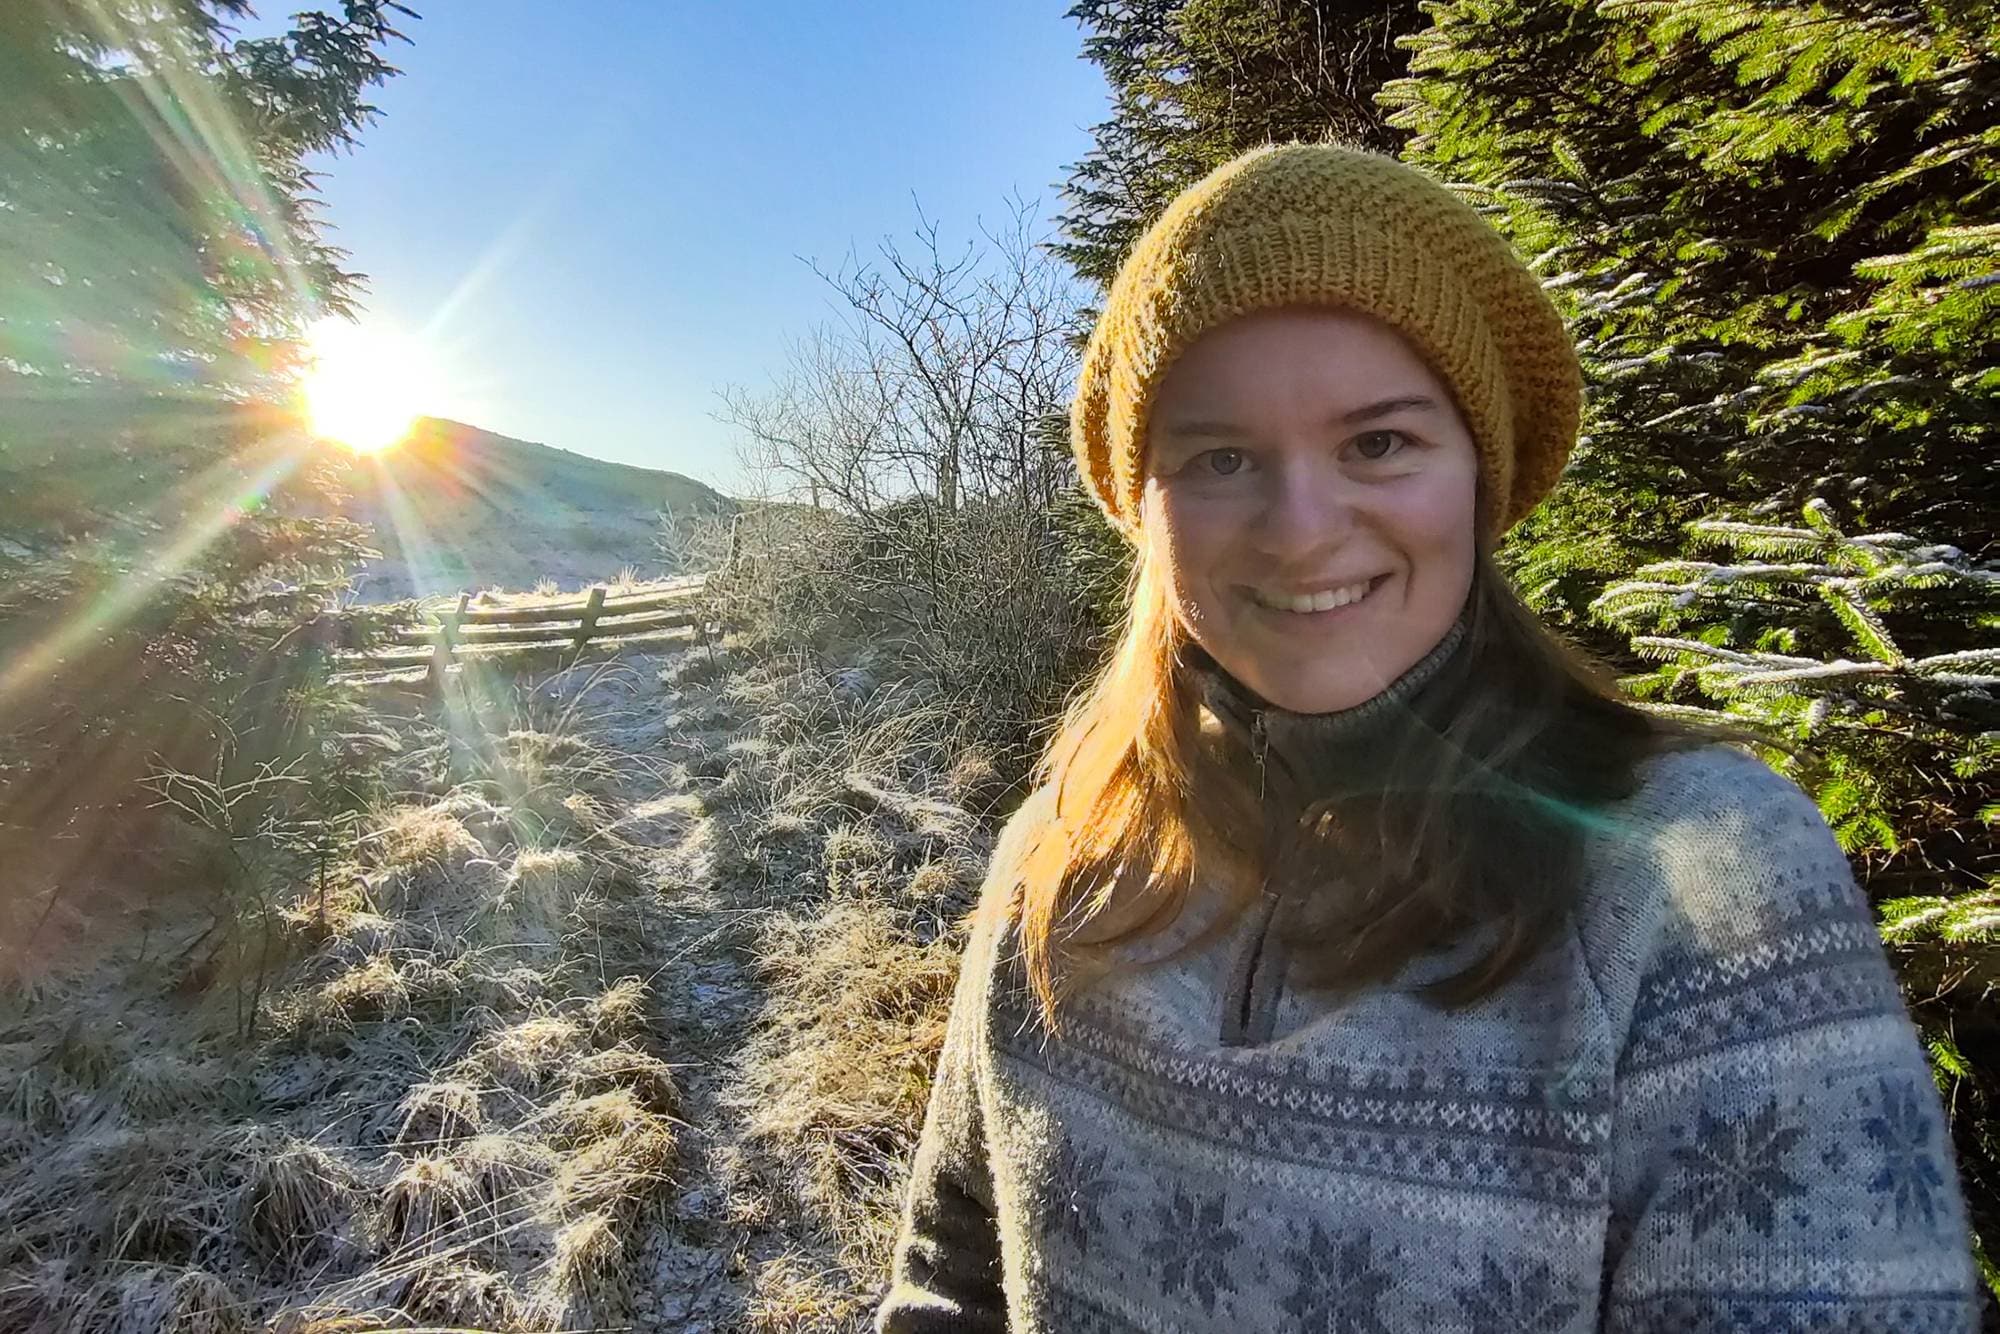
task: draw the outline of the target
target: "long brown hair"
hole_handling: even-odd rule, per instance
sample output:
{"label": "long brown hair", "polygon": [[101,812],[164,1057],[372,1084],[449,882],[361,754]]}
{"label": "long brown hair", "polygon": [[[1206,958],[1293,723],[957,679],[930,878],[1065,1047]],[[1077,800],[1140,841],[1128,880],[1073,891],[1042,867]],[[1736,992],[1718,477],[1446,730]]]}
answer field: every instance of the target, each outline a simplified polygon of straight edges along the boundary
{"label": "long brown hair", "polygon": [[[1412,958],[1480,922],[1498,925],[1497,943],[1483,958],[1418,990],[1433,1005],[1464,1007],[1500,987],[1554,937],[1578,891],[1581,843],[1602,805],[1631,793],[1646,755],[1716,740],[1773,743],[1745,730],[1666,717],[1628,702],[1607,667],[1545,625],[1523,602],[1481,538],[1461,641],[1363,763],[1316,755],[1299,804],[1261,797],[1242,739],[1201,729],[1201,687],[1207,659],[1176,618],[1163,562],[1148,552],[1135,561],[1122,629],[1104,666],[1074,700],[1034,774],[1043,811],[1019,841],[987,907],[1018,921],[1021,955],[1042,1022],[1054,1033],[1063,996],[1111,968],[1110,947],[1159,933],[1180,917],[1197,882],[1221,888],[1226,911],[1182,949],[1192,949],[1225,929],[1274,876],[1312,885],[1303,917],[1284,926],[1304,984],[1346,994],[1392,977]],[[1371,887],[1364,901],[1336,891],[1341,884]]]}

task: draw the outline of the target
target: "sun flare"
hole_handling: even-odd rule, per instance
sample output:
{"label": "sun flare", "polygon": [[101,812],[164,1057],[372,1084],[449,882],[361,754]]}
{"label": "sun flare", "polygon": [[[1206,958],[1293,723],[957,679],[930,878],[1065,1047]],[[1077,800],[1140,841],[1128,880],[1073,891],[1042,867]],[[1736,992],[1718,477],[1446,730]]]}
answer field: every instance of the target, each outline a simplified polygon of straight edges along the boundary
{"label": "sun flare", "polygon": [[423,399],[431,389],[421,351],[405,339],[334,317],[316,323],[308,334],[309,368],[302,385],[310,428],[319,437],[340,443],[359,453],[372,453],[391,447],[406,437],[423,409]]}

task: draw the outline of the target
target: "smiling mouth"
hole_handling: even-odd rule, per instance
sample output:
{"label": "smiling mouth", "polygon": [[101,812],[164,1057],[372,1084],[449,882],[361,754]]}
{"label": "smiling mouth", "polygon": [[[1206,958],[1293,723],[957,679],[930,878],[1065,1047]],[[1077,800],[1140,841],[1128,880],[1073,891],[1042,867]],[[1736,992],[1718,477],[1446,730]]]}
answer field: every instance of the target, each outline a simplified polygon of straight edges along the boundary
{"label": "smiling mouth", "polygon": [[1363,583],[1323,591],[1310,596],[1275,598],[1254,589],[1247,590],[1250,599],[1260,607],[1273,612],[1302,617],[1317,616],[1359,605],[1375,594],[1390,576],[1385,573]]}

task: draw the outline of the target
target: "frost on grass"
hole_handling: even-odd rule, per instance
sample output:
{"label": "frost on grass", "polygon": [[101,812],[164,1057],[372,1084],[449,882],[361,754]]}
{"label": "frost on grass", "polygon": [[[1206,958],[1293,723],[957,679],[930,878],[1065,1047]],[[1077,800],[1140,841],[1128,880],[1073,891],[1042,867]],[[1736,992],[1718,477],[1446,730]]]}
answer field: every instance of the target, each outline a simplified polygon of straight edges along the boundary
{"label": "frost on grass", "polygon": [[736,646],[694,665],[599,679],[578,671],[552,689],[466,705],[452,727],[414,721],[406,799],[375,817],[328,875],[276,903],[287,953],[265,985],[258,1041],[117,981],[121,1005],[78,1012],[82,986],[0,1012],[0,1219],[26,1224],[0,1234],[0,1329],[272,1329],[680,1327],[682,1277],[706,1285],[709,1327],[761,1331],[859,1328],[880,1278],[958,961],[958,921],[976,891],[1000,778],[991,761],[965,749],[951,713],[873,672],[838,672],[801,657],[756,661]]}
{"label": "frost on grass", "polygon": [[[630,1324],[630,1285],[622,1278],[678,1178],[680,1094],[668,1056],[655,1048],[639,920],[650,908],[631,840],[616,836],[621,786],[654,772],[643,759],[619,769],[600,745],[538,727],[451,742],[484,776],[378,813],[328,873],[273,905],[285,946],[261,986],[262,1022],[252,1043],[222,1006],[148,989],[136,966],[0,1002],[0,1329],[292,1331],[394,1327],[551,1328],[586,1313],[594,1324]],[[183,949],[193,927],[151,950]]]}
{"label": "frost on grass", "polygon": [[896,1185],[922,1119],[928,1077],[959,966],[956,942],[912,943],[878,904],[840,903],[815,920],[780,919],[766,938],[761,965],[770,993],[765,1027],[745,1054],[746,1081],[737,1099],[747,1143],[760,1159],[761,1175],[772,1188],[783,1191],[842,1240],[873,1247],[883,1219],[897,1210]]}

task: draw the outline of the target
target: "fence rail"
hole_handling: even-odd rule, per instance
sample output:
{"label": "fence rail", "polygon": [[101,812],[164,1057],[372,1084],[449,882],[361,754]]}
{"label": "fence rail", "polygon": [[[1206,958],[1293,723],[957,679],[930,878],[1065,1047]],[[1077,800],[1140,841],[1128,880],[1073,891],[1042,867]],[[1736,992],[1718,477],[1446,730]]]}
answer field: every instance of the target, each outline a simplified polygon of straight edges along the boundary
{"label": "fence rail", "polygon": [[665,591],[613,599],[601,585],[575,601],[518,607],[478,608],[470,606],[470,593],[462,593],[455,608],[427,613],[435,618],[431,623],[391,630],[384,647],[340,654],[340,675],[349,678],[371,672],[398,672],[423,668],[428,685],[439,687],[454,663],[551,652],[580,657],[590,646],[615,646],[649,641],[698,624],[696,602],[703,583],[698,579]]}

